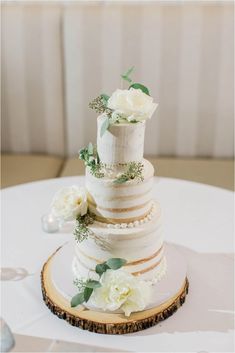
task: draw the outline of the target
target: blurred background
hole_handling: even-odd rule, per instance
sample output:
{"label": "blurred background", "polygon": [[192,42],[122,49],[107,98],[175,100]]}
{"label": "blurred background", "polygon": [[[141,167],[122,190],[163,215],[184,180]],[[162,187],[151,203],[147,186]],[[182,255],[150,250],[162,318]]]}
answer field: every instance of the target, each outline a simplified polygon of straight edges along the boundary
{"label": "blurred background", "polygon": [[84,173],[83,165],[76,157],[78,150],[90,141],[96,142],[96,114],[87,107],[89,102],[102,92],[110,94],[120,85],[120,74],[135,65],[134,80],[145,84],[160,107],[147,125],[145,144],[145,153],[154,165],[157,175],[192,180],[232,189],[234,181],[233,175],[234,67],[234,1],[119,1],[8,1],[2,2],[2,148],[2,187],[10,186],[29,181]]}

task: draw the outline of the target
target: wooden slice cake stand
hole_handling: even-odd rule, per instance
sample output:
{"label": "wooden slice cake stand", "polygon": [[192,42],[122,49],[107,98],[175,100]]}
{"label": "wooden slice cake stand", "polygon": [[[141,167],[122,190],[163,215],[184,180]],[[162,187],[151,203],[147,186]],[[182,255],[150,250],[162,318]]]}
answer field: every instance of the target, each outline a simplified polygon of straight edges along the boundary
{"label": "wooden slice cake stand", "polygon": [[166,319],[176,312],[179,307],[184,303],[188,290],[189,284],[186,275],[186,266],[180,254],[176,251],[172,245],[166,245],[167,273],[165,277],[160,282],[155,285],[154,297],[154,301],[149,308],[140,312],[132,313],[129,317],[125,317],[123,313],[110,313],[87,308],[82,305],[75,308],[70,308],[70,299],[77,292],[71,293],[73,280],[72,279],[71,262],[69,265],[69,261],[73,256],[73,244],[69,243],[58,249],[47,261],[44,265],[41,274],[41,285],[44,302],[53,313],[70,324],[79,328],[93,332],[105,334],[122,334],[131,333],[146,329],[153,326]]}

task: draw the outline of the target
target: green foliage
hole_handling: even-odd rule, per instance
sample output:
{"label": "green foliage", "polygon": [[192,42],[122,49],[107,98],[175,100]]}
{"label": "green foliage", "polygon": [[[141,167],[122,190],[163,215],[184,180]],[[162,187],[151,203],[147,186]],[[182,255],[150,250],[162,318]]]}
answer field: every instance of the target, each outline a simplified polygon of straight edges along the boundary
{"label": "green foliage", "polygon": [[100,178],[104,177],[104,174],[102,170],[103,166],[100,161],[98,153],[96,147],[91,144],[93,143],[89,143],[88,145],[89,146],[84,148],[79,151],[79,158],[84,161],[85,165],[89,167],[90,169],[91,174],[98,178]]}
{"label": "green foliage", "polygon": [[114,181],[115,184],[121,184],[127,182],[127,181],[136,179],[140,181],[143,181],[143,164],[139,162],[130,162],[128,165],[127,170],[117,178]]}
{"label": "green foliage", "polygon": [[93,109],[98,113],[105,113],[105,118],[101,127],[100,136],[102,137],[103,135],[109,127],[110,123],[110,121],[112,118],[112,110],[107,107],[107,104],[110,97],[106,94],[101,94],[101,95],[93,100],[89,105],[89,107]]}
{"label": "green foliage", "polygon": [[83,278],[76,279],[78,278],[76,278],[73,282],[76,287],[78,288],[79,292],[83,291],[86,285],[86,280]]}
{"label": "green foliage", "polygon": [[88,287],[86,286],[84,290],[84,298],[85,302],[89,302],[88,301],[93,291],[93,288]]}
{"label": "green foliage", "polygon": [[107,103],[110,97],[106,94],[101,94],[101,97],[105,106],[107,106]]}
{"label": "green foliage", "polygon": [[83,303],[88,301],[92,293],[94,288],[97,288],[102,285],[97,281],[90,280],[90,279],[85,281],[84,279],[77,279],[73,281],[75,282],[74,283],[77,287],[79,291],[79,293],[74,296],[71,301],[71,307],[74,307],[79,305]]}
{"label": "green foliage", "polygon": [[[74,296],[71,300],[71,307],[75,307],[85,302],[88,302],[94,290],[95,289],[101,287],[101,283],[100,282],[95,280],[89,279],[85,281],[84,279],[77,279],[73,281],[79,290],[79,293]],[[124,259],[120,258],[110,258],[105,262],[96,266],[96,273],[101,277],[103,273],[107,271],[109,269],[116,270],[120,268],[128,262]]]}
{"label": "green foliage", "polygon": [[134,66],[132,67],[131,68],[127,70],[127,72],[121,75],[122,79],[130,83],[132,82],[132,79],[129,77],[132,72],[133,72],[134,68]]}
{"label": "green foliage", "polygon": [[89,107],[94,110],[98,113],[100,114],[105,112],[106,110],[106,101],[104,97],[104,95],[101,95],[91,101],[89,104]]}
{"label": "green foliage", "polygon": [[102,137],[108,128],[110,124],[110,120],[108,116],[105,116],[103,123],[102,122],[100,133],[100,137]]}
{"label": "green foliage", "polygon": [[71,303],[71,307],[75,307],[81,304],[85,301],[84,294],[84,292],[80,292],[82,293],[79,293],[72,298]]}
{"label": "green foliage", "polygon": [[88,149],[88,154],[89,156],[93,156],[94,150],[93,144],[90,142],[88,145],[87,151]]}
{"label": "green foliage", "polygon": [[127,261],[125,259],[119,258],[111,258],[107,260],[107,261],[97,265],[95,269],[96,273],[100,276],[104,273],[109,269],[116,270],[120,268],[125,265]]}
{"label": "green foliage", "polygon": [[147,87],[139,83],[135,83],[131,85],[130,84],[129,90],[130,88],[139,89],[146,94],[150,96],[150,95],[149,91]]}
{"label": "green foliage", "polygon": [[110,258],[110,259],[106,261],[107,266],[111,269],[113,270],[117,270],[118,269],[125,265],[127,261],[125,259],[119,258]]}
{"label": "green foliage", "polygon": [[125,173],[124,173],[113,181],[115,182],[113,183],[117,184],[121,184],[127,182],[129,179],[128,175]]}
{"label": "green foliage", "polygon": [[101,285],[99,281],[93,280],[88,280],[86,284],[86,287],[94,289],[97,288],[101,287]]}
{"label": "green foliage", "polygon": [[110,98],[109,96],[105,94],[102,94],[96,98],[89,103],[89,107],[94,110],[98,113],[100,114],[105,113],[110,119],[113,111],[107,107],[108,99]]}
{"label": "green foliage", "polygon": [[77,215],[75,228],[73,233],[75,237],[75,240],[80,243],[81,242],[87,238],[88,238],[88,236],[92,234],[92,232],[89,228],[88,226],[94,223],[94,215],[88,212],[88,213],[82,216],[78,216]]}
{"label": "green foliage", "polygon": [[106,272],[107,269],[109,269],[109,267],[106,263],[105,261],[104,263],[96,265],[96,270],[95,268],[96,273],[100,275],[100,276],[105,272]]}

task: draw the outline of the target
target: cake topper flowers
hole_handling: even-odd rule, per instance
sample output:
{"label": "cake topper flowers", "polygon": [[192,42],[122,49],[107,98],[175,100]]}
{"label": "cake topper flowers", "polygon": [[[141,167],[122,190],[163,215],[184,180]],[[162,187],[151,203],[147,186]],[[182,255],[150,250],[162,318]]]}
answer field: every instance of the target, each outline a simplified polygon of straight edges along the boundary
{"label": "cake topper flowers", "polygon": [[134,83],[130,77],[130,75],[133,71],[135,67],[131,67],[125,74],[121,75],[122,79],[128,82],[129,86],[128,89],[118,89],[109,96],[106,94],[102,94],[93,100],[89,105],[89,107],[95,110],[98,114],[103,114],[105,118],[103,121],[100,132],[101,138],[105,132],[111,124],[128,123],[139,123],[151,118],[156,109],[158,104],[154,103],[153,99],[150,95],[148,88],[142,84],[138,83]]}

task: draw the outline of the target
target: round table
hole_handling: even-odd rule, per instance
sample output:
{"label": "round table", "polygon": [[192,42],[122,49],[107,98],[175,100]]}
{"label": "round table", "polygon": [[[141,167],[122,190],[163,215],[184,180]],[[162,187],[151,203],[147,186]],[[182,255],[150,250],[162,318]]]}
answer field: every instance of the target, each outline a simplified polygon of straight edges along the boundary
{"label": "round table", "polygon": [[67,177],[19,185],[2,190],[2,267],[11,269],[20,268],[19,276],[2,282],[2,294],[3,302],[1,316],[6,320],[13,332],[28,335],[81,343],[118,350],[124,350],[144,352],[149,351],[181,352],[186,351],[233,351],[233,204],[233,193],[223,189],[201,184],[180,180],[164,178],[155,178],[153,197],[161,204],[164,218],[165,241],[173,243],[186,259],[188,266],[188,276],[190,284],[190,290],[185,303],[176,314],[156,326],[146,330],[121,336],[103,335],[81,330],[68,324],[64,321],[59,319],[48,310],[42,299],[40,284],[40,273],[42,266],[49,256],[60,246],[72,239],[71,230],[65,226],[59,233],[50,234],[44,233],[41,229],[41,216],[48,211],[51,200],[55,192],[61,187],[75,184],[84,185],[84,177]]}

